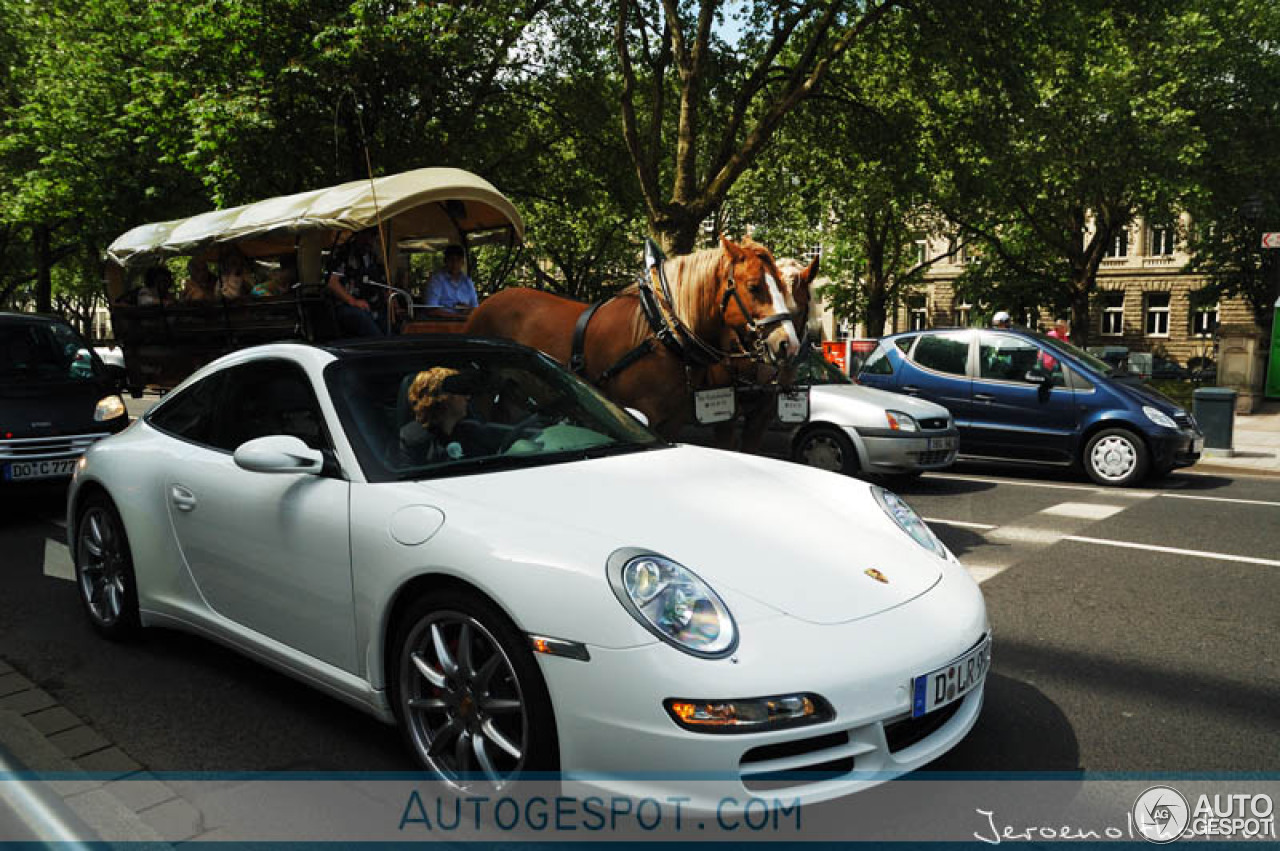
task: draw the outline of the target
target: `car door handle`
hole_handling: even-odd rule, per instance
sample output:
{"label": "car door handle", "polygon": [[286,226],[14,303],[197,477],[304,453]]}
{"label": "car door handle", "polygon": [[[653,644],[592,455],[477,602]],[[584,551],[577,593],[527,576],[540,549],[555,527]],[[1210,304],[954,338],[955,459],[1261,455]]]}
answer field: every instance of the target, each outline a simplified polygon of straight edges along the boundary
{"label": "car door handle", "polygon": [[918,395],[921,389],[917,386],[911,385],[904,385],[901,389],[906,393],[910,395]]}
{"label": "car door handle", "polygon": [[994,402],[996,398],[992,395],[983,393],[975,393],[972,397],[974,401],[983,402]]}
{"label": "car door handle", "polygon": [[170,498],[173,505],[180,511],[189,512],[193,510],[197,504],[196,496],[190,491],[184,487],[179,485],[173,485],[170,491]]}

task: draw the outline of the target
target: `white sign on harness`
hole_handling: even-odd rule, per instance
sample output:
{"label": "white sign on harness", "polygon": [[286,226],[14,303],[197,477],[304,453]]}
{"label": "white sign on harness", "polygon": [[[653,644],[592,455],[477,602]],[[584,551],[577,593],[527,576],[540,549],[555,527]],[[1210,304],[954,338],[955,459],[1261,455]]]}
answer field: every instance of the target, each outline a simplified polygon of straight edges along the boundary
{"label": "white sign on harness", "polygon": [[735,393],[733,387],[723,387],[694,392],[696,422],[700,424],[712,424],[726,421],[732,419],[736,413],[735,404]]}
{"label": "white sign on harness", "polygon": [[788,392],[779,392],[777,404],[778,419],[784,423],[798,423],[807,421],[809,417],[809,394],[807,388]]}

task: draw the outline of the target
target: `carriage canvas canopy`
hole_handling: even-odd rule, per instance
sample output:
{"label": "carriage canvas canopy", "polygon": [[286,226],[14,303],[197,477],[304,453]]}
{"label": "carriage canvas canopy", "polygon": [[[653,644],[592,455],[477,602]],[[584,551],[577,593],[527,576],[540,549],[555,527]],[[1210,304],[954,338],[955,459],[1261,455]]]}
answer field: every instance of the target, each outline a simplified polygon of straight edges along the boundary
{"label": "carriage canvas canopy", "polygon": [[249,255],[268,253],[291,245],[295,234],[318,230],[355,231],[394,220],[397,239],[430,239],[450,236],[453,232],[472,233],[509,229],[515,242],[523,239],[524,223],[517,210],[491,183],[467,171],[451,168],[425,168],[393,175],[350,182],[338,186],[269,199],[237,207],[207,212],[190,218],[142,225],[120,236],[107,250],[107,259],[123,267],[149,262],[163,256],[193,254],[213,245],[234,242]]}

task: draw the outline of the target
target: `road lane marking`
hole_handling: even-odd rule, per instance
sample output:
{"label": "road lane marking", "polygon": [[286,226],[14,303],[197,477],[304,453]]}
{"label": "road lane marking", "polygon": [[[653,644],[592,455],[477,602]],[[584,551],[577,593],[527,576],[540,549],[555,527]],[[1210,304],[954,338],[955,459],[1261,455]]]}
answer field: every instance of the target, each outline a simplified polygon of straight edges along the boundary
{"label": "road lane marking", "polygon": [[1240,498],[1218,497],[1188,494],[1160,494],[1167,498],[1209,501],[1265,506],[1280,507],[1280,501],[1244,499]]}
{"label": "road lane marking", "polygon": [[74,581],[75,576],[74,565],[67,545],[61,542],[46,538],[43,570],[44,576],[70,581]]}
{"label": "road lane marking", "polygon": [[1280,560],[1269,559],[1212,552],[1177,548],[1108,539],[1069,535],[1062,540],[1108,546],[1157,552],[1216,560],[1280,567]]}
{"label": "road lane marking", "polygon": [[1062,539],[1067,533],[1062,530],[1010,525],[1000,527],[991,531],[986,537],[990,540],[1050,545]]}
{"label": "road lane marking", "polygon": [[1097,520],[1105,519],[1125,510],[1127,506],[1120,506],[1094,503],[1072,502],[1064,502],[1044,509],[1039,513],[1080,519]]}
{"label": "road lane marking", "polygon": [[982,584],[1001,572],[1007,568],[1003,567],[993,567],[978,565],[972,565],[966,564],[965,567],[977,584]]}
{"label": "road lane marking", "polygon": [[952,520],[937,518],[924,518],[926,523],[930,524],[934,523],[965,528],[970,528],[980,530],[989,530],[997,528],[995,525],[972,522],[968,521]]}
{"label": "road lane marking", "polygon": [[1132,498],[1150,498],[1160,495],[1159,492],[1095,486],[1015,480],[946,473],[929,473],[927,479],[938,479],[1040,488],[1083,491],[1091,493],[1121,496]]}

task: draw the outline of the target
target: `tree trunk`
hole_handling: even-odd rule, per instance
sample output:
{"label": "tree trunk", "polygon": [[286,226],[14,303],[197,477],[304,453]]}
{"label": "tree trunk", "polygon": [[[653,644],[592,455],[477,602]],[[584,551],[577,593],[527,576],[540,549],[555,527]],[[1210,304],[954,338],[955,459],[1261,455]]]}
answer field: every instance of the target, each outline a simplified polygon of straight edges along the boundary
{"label": "tree trunk", "polygon": [[36,311],[45,314],[52,313],[52,285],[51,280],[52,258],[50,243],[50,231],[48,225],[40,224],[33,227],[33,245],[36,263]]}
{"label": "tree trunk", "polygon": [[887,288],[880,284],[868,284],[865,291],[866,300],[863,311],[863,319],[867,336],[878,338],[884,334],[887,317]]}
{"label": "tree trunk", "polygon": [[1077,347],[1083,348],[1088,345],[1090,331],[1089,300],[1090,288],[1087,281],[1083,283],[1075,282],[1071,289],[1070,308],[1071,312],[1070,327],[1070,342]]}
{"label": "tree trunk", "polygon": [[649,226],[651,234],[668,257],[690,254],[696,249],[701,219],[690,215],[672,215],[656,220],[651,220]]}

